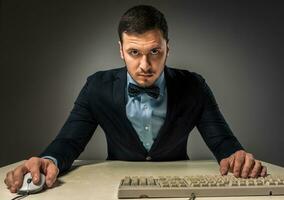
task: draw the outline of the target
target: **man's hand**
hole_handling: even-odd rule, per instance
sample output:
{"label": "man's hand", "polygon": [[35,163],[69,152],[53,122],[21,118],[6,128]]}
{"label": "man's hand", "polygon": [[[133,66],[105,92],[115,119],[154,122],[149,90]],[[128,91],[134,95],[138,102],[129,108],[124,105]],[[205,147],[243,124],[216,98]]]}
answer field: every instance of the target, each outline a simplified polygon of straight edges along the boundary
{"label": "man's hand", "polygon": [[46,177],[46,184],[48,187],[52,187],[52,186],[56,180],[59,170],[55,164],[50,160],[37,157],[32,157],[21,165],[17,167],[13,170],[8,172],[4,181],[7,186],[7,190],[8,188],[12,193],[16,193],[21,186],[23,181],[23,177],[26,173],[31,172],[32,177],[33,181],[34,184],[38,184],[40,181],[40,172],[42,172]]}
{"label": "man's hand", "polygon": [[230,156],[221,160],[220,165],[220,174],[225,175],[229,172],[233,173],[235,177],[239,177],[246,178],[250,177],[255,178],[259,176],[263,177],[266,176],[267,172],[267,168],[261,164],[260,160],[255,160],[252,154],[246,152],[242,150],[239,150]]}

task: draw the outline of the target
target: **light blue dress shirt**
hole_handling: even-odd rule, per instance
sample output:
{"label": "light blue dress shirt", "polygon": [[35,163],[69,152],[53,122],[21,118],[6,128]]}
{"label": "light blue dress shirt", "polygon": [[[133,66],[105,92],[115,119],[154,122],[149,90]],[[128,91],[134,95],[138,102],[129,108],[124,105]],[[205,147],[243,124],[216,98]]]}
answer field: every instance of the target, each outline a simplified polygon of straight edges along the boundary
{"label": "light blue dress shirt", "polygon": [[157,136],[159,131],[165,120],[167,109],[167,93],[164,75],[164,71],[155,83],[160,89],[160,96],[156,99],[144,93],[139,95],[135,97],[130,97],[128,94],[128,87],[129,83],[133,84],[138,85],[132,78],[128,72],[127,74],[127,85],[126,92],[128,101],[126,107],[126,113],[129,120],[132,124],[145,148],[149,151],[154,141]]}

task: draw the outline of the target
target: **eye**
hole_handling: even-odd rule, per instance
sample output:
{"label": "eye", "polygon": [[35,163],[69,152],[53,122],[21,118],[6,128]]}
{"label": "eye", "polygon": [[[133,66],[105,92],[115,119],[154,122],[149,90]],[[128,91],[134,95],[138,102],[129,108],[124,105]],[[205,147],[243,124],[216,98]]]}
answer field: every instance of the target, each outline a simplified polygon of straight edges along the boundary
{"label": "eye", "polygon": [[151,52],[152,55],[157,55],[159,52],[159,50],[157,49],[152,49]]}
{"label": "eye", "polygon": [[139,54],[138,50],[132,50],[128,52],[130,53],[129,54],[133,56],[138,56]]}

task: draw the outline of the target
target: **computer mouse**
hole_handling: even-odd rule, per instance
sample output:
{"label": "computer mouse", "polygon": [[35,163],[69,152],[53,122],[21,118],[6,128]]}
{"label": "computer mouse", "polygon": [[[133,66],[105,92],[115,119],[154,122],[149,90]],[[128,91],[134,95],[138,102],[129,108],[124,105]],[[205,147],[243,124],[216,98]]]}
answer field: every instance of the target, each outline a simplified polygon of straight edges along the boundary
{"label": "computer mouse", "polygon": [[23,183],[21,187],[18,191],[17,193],[20,194],[31,194],[40,192],[43,188],[45,183],[45,175],[41,173],[40,176],[40,181],[38,185],[37,185],[32,182],[32,178],[31,173],[28,173],[24,175]]}

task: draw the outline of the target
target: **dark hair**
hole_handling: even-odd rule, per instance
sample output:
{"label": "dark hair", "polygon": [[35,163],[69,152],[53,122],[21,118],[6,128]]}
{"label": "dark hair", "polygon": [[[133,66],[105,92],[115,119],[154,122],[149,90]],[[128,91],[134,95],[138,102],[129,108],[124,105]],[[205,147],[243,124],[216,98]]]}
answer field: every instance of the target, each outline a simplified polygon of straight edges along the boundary
{"label": "dark hair", "polygon": [[149,30],[158,29],[160,30],[164,38],[168,43],[168,28],[166,20],[163,14],[157,9],[152,6],[146,5],[139,5],[131,8],[126,11],[122,16],[119,23],[118,30],[119,38],[122,43],[122,36],[123,32],[130,33],[135,33],[142,34]]}

